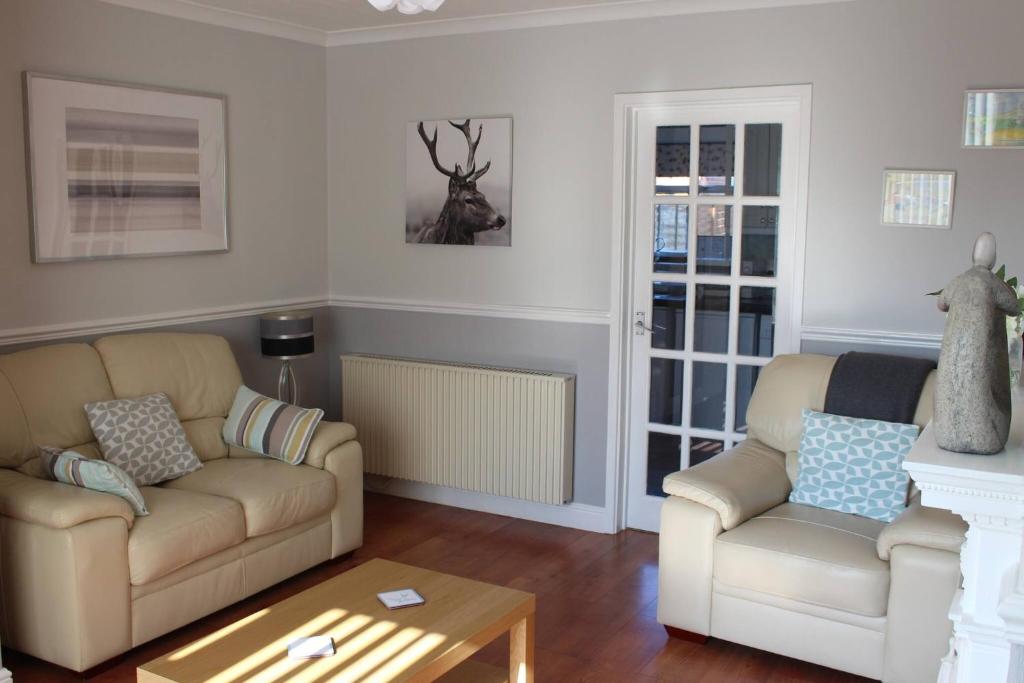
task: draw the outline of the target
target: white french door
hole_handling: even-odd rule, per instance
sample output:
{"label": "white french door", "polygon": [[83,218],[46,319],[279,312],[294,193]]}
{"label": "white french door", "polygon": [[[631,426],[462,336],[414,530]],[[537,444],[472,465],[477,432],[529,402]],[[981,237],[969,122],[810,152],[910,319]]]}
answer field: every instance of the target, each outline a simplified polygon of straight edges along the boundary
{"label": "white french door", "polygon": [[629,353],[626,522],[628,527],[658,531],[664,476],[705,461],[740,442],[746,437],[745,411],[761,368],[776,354],[798,351],[807,156],[806,132],[809,92],[806,86],[678,93],[679,97],[637,109],[630,121],[632,154],[631,221],[633,231],[628,347]]}

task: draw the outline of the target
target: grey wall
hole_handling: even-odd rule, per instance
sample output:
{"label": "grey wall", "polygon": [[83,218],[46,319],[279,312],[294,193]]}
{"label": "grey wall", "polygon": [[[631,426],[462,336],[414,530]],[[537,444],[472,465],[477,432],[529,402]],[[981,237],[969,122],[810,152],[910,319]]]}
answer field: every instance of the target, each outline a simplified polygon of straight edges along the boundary
{"label": "grey wall", "polygon": [[[277,381],[280,364],[276,360],[264,358],[260,355],[259,338],[259,316],[254,315],[195,323],[137,330],[144,333],[173,331],[179,332],[213,334],[225,337],[229,343],[241,370],[244,382],[256,391],[273,397],[277,397]],[[330,336],[332,329],[330,310],[326,307],[313,309],[317,349],[313,356],[294,361],[293,366],[300,389],[299,404],[308,407],[319,407],[327,409],[329,404],[328,370],[330,366],[330,358],[334,355]],[[47,343],[91,343],[101,335],[84,335]],[[37,343],[0,346],[0,353],[6,354],[41,345]]]}
{"label": "grey wall", "polygon": [[[613,95],[619,93],[798,83],[814,84],[804,325],[940,333],[942,318],[924,293],[935,290],[969,265],[970,248],[978,231],[993,230],[1012,273],[1024,270],[1021,185],[1024,152],[961,150],[962,94],[968,87],[1024,86],[1023,3],[1018,0],[861,0],[837,4],[708,14],[445,37],[329,49],[327,65],[330,278],[332,294],[598,309],[609,308]],[[410,120],[481,114],[512,114],[515,128],[512,249],[440,248],[403,244],[404,124]],[[957,169],[959,173],[953,231],[881,227],[881,171],[886,167]]]}
{"label": "grey wall", "polygon": [[[92,0],[3,0],[0,4],[0,198],[0,331],[55,325],[301,298],[322,298],[326,289],[326,223],[324,48],[165,17]],[[25,70],[226,94],[231,251],[227,254],[36,265],[30,263],[23,134],[21,71]]]}
{"label": "grey wall", "polygon": [[[327,49],[154,15],[90,0],[4,0],[0,10],[0,150],[0,248],[0,331],[325,295],[608,311],[610,294],[613,97],[615,93],[797,83],[814,84],[804,325],[937,334],[943,322],[927,293],[966,267],[973,238],[982,229],[995,231],[1011,273],[1024,271],[1024,233],[1020,230],[1024,152],[961,150],[959,142],[964,88],[1022,86],[1024,5],[1016,0],[881,0],[488,33]],[[24,69],[227,94],[232,252],[224,255],[43,265],[30,264],[23,150],[20,72]],[[576,500],[601,505],[604,491],[608,336],[603,326],[344,308],[319,312],[320,355],[298,367],[312,403],[339,410],[337,353],[359,351],[575,372],[579,376]],[[406,121],[465,115],[514,116],[513,247],[484,249],[404,245],[403,187]],[[880,227],[881,172],[884,167],[949,168],[959,172],[953,231]],[[228,335],[249,382],[270,393],[277,365],[257,358],[254,317],[184,326]],[[808,350],[842,351],[841,346],[810,344]]]}
{"label": "grey wall", "polygon": [[[465,35],[328,49],[327,63],[329,279],[332,296],[608,310],[610,303],[613,99],[617,93],[805,83],[814,85],[804,313],[804,326],[940,333],[943,319],[925,292],[934,291],[967,266],[975,234],[990,229],[1000,241],[1000,257],[1015,274],[1024,270],[1021,180],[1024,175],[1024,152],[961,150],[962,99],[965,88],[1024,86],[1023,4],[1018,0],[861,0],[838,4],[708,14]],[[406,121],[473,115],[511,115],[514,119],[514,154],[512,248],[405,246],[403,190]],[[550,368],[567,355],[567,347],[547,343],[552,336],[577,334],[575,326],[520,321],[509,341],[500,337],[511,323],[416,313],[336,313],[338,348]],[[879,224],[882,172],[887,167],[954,169],[959,172],[953,231],[884,227]],[[594,356],[580,396],[603,407],[579,411],[576,481],[592,503],[604,477],[607,363]],[[607,347],[597,327],[586,331],[595,355]],[[839,354],[846,345],[811,343],[805,349]],[[887,349],[897,353],[935,355],[933,350]]]}
{"label": "grey wall", "polygon": [[495,365],[575,374],[577,378],[574,487],[574,501],[601,506],[604,502],[604,475],[607,405],[608,341],[607,327],[598,325],[552,323],[458,315],[443,315],[342,307],[332,308],[332,324],[330,333],[336,353],[331,356],[330,377],[331,414],[339,415],[340,385],[340,362],[336,355],[347,352],[368,353],[445,361]]}

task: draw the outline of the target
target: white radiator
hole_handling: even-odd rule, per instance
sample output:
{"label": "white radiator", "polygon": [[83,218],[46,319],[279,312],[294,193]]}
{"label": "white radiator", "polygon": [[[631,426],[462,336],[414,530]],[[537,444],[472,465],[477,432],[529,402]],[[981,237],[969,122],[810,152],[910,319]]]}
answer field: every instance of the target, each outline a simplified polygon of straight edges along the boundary
{"label": "white radiator", "polygon": [[358,355],[341,356],[343,419],[356,427],[364,453],[364,470],[369,473],[551,504],[562,504],[572,498],[575,379],[573,375]]}

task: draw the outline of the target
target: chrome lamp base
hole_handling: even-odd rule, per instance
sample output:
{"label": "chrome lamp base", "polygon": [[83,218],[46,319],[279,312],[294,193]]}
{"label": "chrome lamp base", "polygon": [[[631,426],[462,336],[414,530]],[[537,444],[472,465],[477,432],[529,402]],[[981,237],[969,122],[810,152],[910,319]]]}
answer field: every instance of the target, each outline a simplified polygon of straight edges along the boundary
{"label": "chrome lamp base", "polygon": [[283,360],[278,380],[278,400],[291,404],[297,405],[299,396],[298,385],[290,360]]}

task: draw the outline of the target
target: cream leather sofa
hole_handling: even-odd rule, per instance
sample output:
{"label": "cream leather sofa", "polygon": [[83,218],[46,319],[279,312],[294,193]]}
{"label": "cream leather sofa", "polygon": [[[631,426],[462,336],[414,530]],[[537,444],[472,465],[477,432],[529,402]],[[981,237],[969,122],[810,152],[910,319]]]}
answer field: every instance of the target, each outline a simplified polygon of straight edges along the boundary
{"label": "cream leather sofa", "polygon": [[[733,449],[692,468],[669,475],[664,482],[665,500],[661,520],[658,619],[672,634],[712,636],[891,683],[935,681],[941,658],[946,652],[952,629],[947,613],[960,577],[959,553],[966,527],[961,519],[945,511],[923,508],[916,496],[903,514],[888,525],[866,518],[786,502],[796,475],[802,408],[822,409],[834,358],[807,354],[776,357],[761,373],[747,413],[749,438]],[[933,373],[922,392],[914,421],[922,427],[931,417]]]}
{"label": "cream leather sofa", "polygon": [[[324,422],[317,428],[303,465],[292,466],[225,445],[220,431],[242,377],[226,340],[211,335],[143,334],[105,337],[94,344],[59,344],[0,356],[0,637],[4,645],[79,672],[320,563],[351,551],[362,544],[362,454],[352,425]],[[94,457],[100,456],[82,406],[87,402],[143,395],[159,391],[167,393],[204,468],[161,486],[141,488],[151,515],[135,518],[129,505],[118,497],[36,478],[39,446],[68,447]]]}

